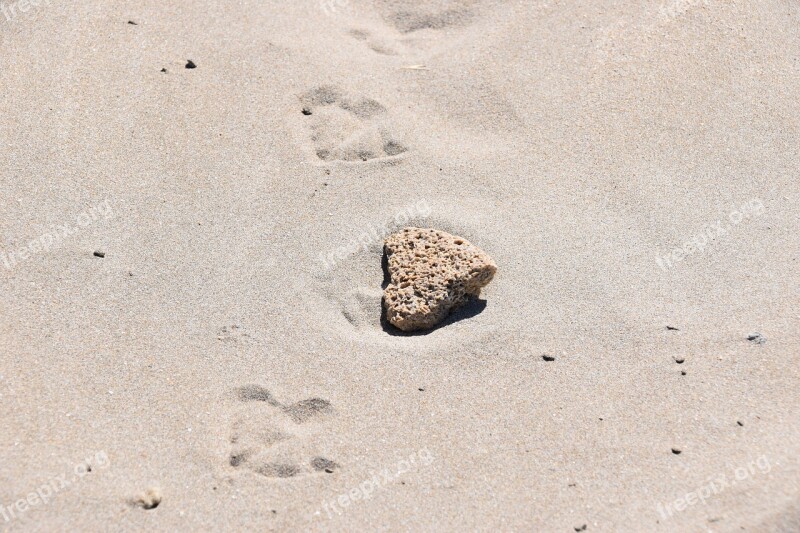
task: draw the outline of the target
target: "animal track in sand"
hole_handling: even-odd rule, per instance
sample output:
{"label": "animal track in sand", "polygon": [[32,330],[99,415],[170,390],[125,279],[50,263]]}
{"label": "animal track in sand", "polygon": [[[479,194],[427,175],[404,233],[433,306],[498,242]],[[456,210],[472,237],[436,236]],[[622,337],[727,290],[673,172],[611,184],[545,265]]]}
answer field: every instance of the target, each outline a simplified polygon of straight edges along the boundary
{"label": "animal track in sand", "polygon": [[465,25],[470,19],[472,14],[470,10],[463,8],[458,9],[450,9],[434,12],[417,12],[409,10],[402,10],[394,11],[386,17],[387,21],[391,24],[399,31],[404,34],[426,29],[439,30],[449,27]]}
{"label": "animal track in sand", "polygon": [[240,326],[235,324],[228,326],[224,326],[217,332],[217,340],[221,341],[228,344],[233,344],[241,342],[247,343],[251,341],[251,336]]}
{"label": "animal track in sand", "polygon": [[[421,60],[420,53],[427,55],[444,46],[449,46],[446,39],[442,39],[441,32],[453,28],[464,28],[476,19],[476,9],[481,6],[463,6],[462,2],[446,1],[437,5],[423,5],[416,1],[390,0],[377,2],[376,8],[383,23],[365,20],[348,31],[351,37],[366,44],[375,53],[388,56],[407,56],[409,60]],[[367,31],[365,24],[372,28]]]}
{"label": "animal track in sand", "polygon": [[302,113],[310,131],[310,136],[317,157],[324,161],[340,160],[353,162],[390,157],[405,153],[408,149],[396,133],[390,122],[386,108],[376,100],[365,97],[351,97],[337,87],[327,85],[312,89],[301,96]]}
{"label": "animal track in sand", "polygon": [[388,40],[373,36],[370,32],[360,29],[353,29],[348,32],[354,39],[365,42],[368,47],[377,54],[391,56],[398,55],[398,52],[392,44]]}
{"label": "animal track in sand", "polygon": [[451,27],[464,26],[471,22],[475,14],[475,8],[479,8],[481,2],[464,2],[460,0],[445,0],[421,3],[415,0],[377,0],[376,8],[386,22],[402,34],[406,34],[422,30],[441,30]]}
{"label": "animal track in sand", "polygon": [[[235,389],[234,396],[240,402],[241,410],[231,425],[229,441],[230,449],[227,459],[229,467],[238,470],[243,469],[270,478],[289,478],[311,473],[332,473],[340,467],[336,462],[316,453],[310,453],[315,447],[312,428],[310,435],[304,426],[311,426],[333,414],[334,410],[329,401],[319,398],[312,398],[289,404],[280,403],[267,389],[258,385],[247,385]],[[297,434],[306,432],[305,437]]]}

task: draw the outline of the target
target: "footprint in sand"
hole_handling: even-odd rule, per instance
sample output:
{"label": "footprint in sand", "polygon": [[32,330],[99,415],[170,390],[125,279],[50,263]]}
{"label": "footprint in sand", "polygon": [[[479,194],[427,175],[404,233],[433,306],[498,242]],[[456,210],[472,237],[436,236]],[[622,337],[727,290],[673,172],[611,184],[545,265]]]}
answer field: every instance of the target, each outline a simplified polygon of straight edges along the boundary
{"label": "footprint in sand", "polygon": [[229,438],[230,450],[227,460],[229,467],[238,470],[243,469],[270,478],[288,478],[311,473],[332,473],[339,468],[338,464],[315,451],[314,434],[315,426],[335,412],[329,401],[318,398],[312,398],[289,404],[280,403],[267,389],[258,385],[248,385],[235,389],[234,394],[241,406],[240,411],[232,424]]}
{"label": "footprint in sand", "polygon": [[[473,17],[473,11],[466,7],[457,7],[441,9],[420,8],[418,3],[410,2],[400,2],[401,7],[396,8],[397,2],[382,2],[384,8],[382,9],[385,20],[401,33],[406,34],[424,29],[440,30],[450,27],[467,25]],[[402,4],[408,4],[405,8]]]}
{"label": "footprint in sand", "polygon": [[398,137],[389,121],[387,110],[382,104],[371,98],[350,96],[336,86],[320,86],[309,91],[301,97],[302,112],[307,122],[316,155],[323,161],[363,161],[400,155],[408,150],[404,143]]}
{"label": "footprint in sand", "polygon": [[223,326],[217,333],[217,340],[227,344],[248,343],[252,340],[250,335],[242,326],[235,324],[228,326]]}
{"label": "footprint in sand", "polygon": [[[350,29],[348,33],[353,38],[363,42],[373,51],[382,55],[415,55],[422,51],[430,49],[432,34],[424,30],[439,31],[468,26],[475,18],[475,8],[480,6],[464,6],[461,2],[445,1],[432,5],[406,0],[380,0],[373,4],[383,23],[364,21],[355,28]],[[365,25],[372,29],[366,29]]]}
{"label": "footprint in sand", "polygon": [[399,54],[397,46],[392,44],[389,39],[379,37],[374,35],[367,30],[358,28],[349,30],[349,35],[355,39],[363,42],[373,51],[377,54],[391,56]]}

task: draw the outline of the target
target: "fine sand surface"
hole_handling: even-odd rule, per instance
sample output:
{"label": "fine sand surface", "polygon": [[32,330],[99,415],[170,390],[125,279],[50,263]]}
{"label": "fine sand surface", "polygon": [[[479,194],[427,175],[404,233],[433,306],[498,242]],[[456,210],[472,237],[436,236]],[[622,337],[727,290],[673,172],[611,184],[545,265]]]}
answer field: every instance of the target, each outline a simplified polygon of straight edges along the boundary
{"label": "fine sand surface", "polygon": [[[329,0],[207,2],[20,0],[0,5],[0,507],[0,531],[757,531],[800,531],[800,4],[792,0],[541,1]],[[404,226],[433,227],[464,237],[491,255],[499,270],[479,301],[428,335],[401,336],[381,326],[382,237]]]}

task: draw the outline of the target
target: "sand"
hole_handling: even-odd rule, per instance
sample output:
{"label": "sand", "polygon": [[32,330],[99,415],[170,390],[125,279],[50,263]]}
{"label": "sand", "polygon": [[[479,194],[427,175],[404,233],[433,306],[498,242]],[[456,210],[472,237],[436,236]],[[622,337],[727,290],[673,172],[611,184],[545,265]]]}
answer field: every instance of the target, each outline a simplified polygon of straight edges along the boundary
{"label": "sand", "polygon": [[[156,531],[800,531],[800,185],[800,7],[786,0],[619,2],[328,0],[183,3],[20,0],[0,5],[0,296],[0,531]],[[403,226],[434,227],[466,238],[494,258],[499,271],[479,302],[428,335],[397,336],[380,325],[382,237]]]}

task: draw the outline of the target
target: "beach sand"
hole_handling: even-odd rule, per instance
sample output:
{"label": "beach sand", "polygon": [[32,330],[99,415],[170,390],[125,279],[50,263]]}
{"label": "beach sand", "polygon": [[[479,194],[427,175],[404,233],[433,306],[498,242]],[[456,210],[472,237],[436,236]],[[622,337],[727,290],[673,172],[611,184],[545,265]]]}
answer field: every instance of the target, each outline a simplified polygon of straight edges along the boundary
{"label": "beach sand", "polygon": [[[0,253],[0,531],[285,531],[800,531],[800,181],[800,6],[786,0],[617,2],[326,0],[183,3],[21,0],[0,5]],[[494,258],[499,270],[478,301],[426,335],[401,336],[381,325],[382,239],[404,226],[435,228],[466,238]]]}

